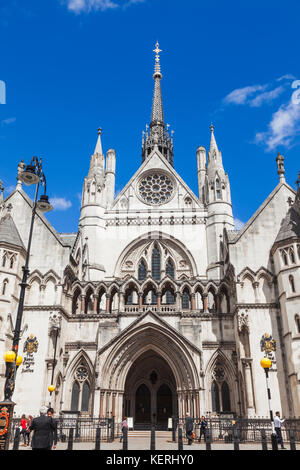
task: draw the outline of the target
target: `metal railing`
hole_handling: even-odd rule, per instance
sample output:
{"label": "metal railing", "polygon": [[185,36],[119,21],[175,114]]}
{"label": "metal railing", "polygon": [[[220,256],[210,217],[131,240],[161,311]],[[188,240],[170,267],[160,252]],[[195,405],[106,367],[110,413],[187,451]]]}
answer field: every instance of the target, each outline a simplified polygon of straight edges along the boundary
{"label": "metal railing", "polygon": [[[234,432],[236,431],[240,443],[255,442],[261,442],[261,431],[264,430],[268,442],[271,442],[272,426],[270,419],[258,418],[221,418],[206,418],[207,423],[207,427],[210,431],[210,436],[211,442],[233,442]],[[282,436],[284,441],[288,441],[290,438],[290,431],[293,431],[294,438],[296,442],[300,442],[300,419],[295,418],[293,419],[286,419],[282,425]],[[200,419],[193,419],[194,429],[197,439],[200,434]],[[177,426],[185,430],[185,418],[177,420]]]}

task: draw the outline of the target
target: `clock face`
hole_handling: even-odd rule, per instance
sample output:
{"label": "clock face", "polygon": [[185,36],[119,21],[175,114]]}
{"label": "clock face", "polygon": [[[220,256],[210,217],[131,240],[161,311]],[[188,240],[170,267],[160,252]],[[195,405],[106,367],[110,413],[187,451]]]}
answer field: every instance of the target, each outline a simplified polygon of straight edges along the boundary
{"label": "clock face", "polygon": [[172,199],[174,192],[174,183],[169,175],[159,171],[154,171],[147,174],[141,178],[138,184],[138,193],[140,198],[146,203],[150,205],[161,205],[166,203]]}

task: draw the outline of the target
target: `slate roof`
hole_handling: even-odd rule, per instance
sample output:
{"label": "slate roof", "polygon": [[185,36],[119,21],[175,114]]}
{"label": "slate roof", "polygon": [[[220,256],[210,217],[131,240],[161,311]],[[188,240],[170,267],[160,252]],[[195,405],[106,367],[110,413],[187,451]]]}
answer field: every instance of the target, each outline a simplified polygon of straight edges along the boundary
{"label": "slate roof", "polygon": [[286,216],[282,221],[280,229],[276,238],[275,243],[290,239],[295,237],[300,238],[300,187],[298,189],[294,203],[289,210]]}
{"label": "slate roof", "polygon": [[22,240],[10,213],[7,213],[0,221],[0,242],[4,242],[25,249]]}

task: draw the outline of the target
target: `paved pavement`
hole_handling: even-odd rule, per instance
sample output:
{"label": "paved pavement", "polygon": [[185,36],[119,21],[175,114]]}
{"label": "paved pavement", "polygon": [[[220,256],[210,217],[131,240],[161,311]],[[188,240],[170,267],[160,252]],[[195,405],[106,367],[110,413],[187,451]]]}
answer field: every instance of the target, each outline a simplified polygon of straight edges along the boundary
{"label": "paved pavement", "polygon": [[[139,450],[150,450],[150,438],[142,437],[136,437],[137,436],[128,440],[128,451]],[[178,450],[178,444],[173,442],[169,439],[162,437],[158,437],[156,440],[156,451],[163,450]],[[101,442],[100,449],[106,451],[115,451],[122,450],[122,444],[116,439],[113,443]],[[94,450],[95,444],[91,442],[85,443],[73,443],[73,450]],[[211,450],[233,450],[233,443],[212,443]],[[205,444],[196,442],[195,442],[190,446],[184,443],[183,450],[186,451],[205,450]],[[262,450],[260,443],[249,443],[247,444],[240,444],[240,450]],[[67,450],[68,442],[62,443],[60,441],[57,445],[57,450]],[[21,443],[19,450],[31,450],[31,447],[23,447]],[[271,444],[268,444],[268,449],[271,450]],[[298,443],[297,450],[300,450],[300,446]],[[288,450],[290,444],[286,443]]]}

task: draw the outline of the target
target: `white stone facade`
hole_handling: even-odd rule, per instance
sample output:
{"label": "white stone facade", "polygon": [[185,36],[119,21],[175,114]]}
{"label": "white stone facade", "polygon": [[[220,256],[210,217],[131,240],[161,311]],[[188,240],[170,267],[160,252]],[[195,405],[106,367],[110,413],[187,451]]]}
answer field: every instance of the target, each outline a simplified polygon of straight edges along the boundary
{"label": "white stone facade", "polygon": [[[56,412],[74,410],[93,417],[114,416],[118,422],[124,415],[132,416],[137,424],[154,423],[165,425],[166,419],[176,414],[182,418],[188,410],[194,416],[223,413],[239,416],[269,416],[265,377],[259,361],[267,353],[261,350],[260,341],[267,332],[276,342],[276,350],[272,352],[272,367],[270,371],[273,410],[291,417],[300,415],[300,238],[296,235],[276,242],[283,221],[300,196],[285,181],[282,171],[278,185],[241,231],[234,231],[229,179],[225,172],[212,127],[209,152],[200,146],[197,151],[199,195],[195,195],[172,167],[173,146],[157,130],[160,122],[156,121],[146,139],[143,164],[115,199],[116,153],[110,149],[104,158],[100,132],[88,175],[84,180],[78,234],[58,234],[42,214],[36,216],[30,260],[30,274],[26,293],[20,351],[24,360],[18,371],[14,396],[16,413],[37,414],[41,405],[51,402]],[[17,308],[20,282],[27,246],[32,204],[18,180],[17,189],[1,202],[0,241],[0,355],[10,349]],[[38,341],[37,352],[23,352],[25,342],[31,336]],[[4,385],[5,365],[1,363],[0,390]],[[157,71],[154,76],[157,94],[161,77]],[[52,380],[56,390],[50,398],[48,388]],[[287,252],[287,264],[282,256]]]}

